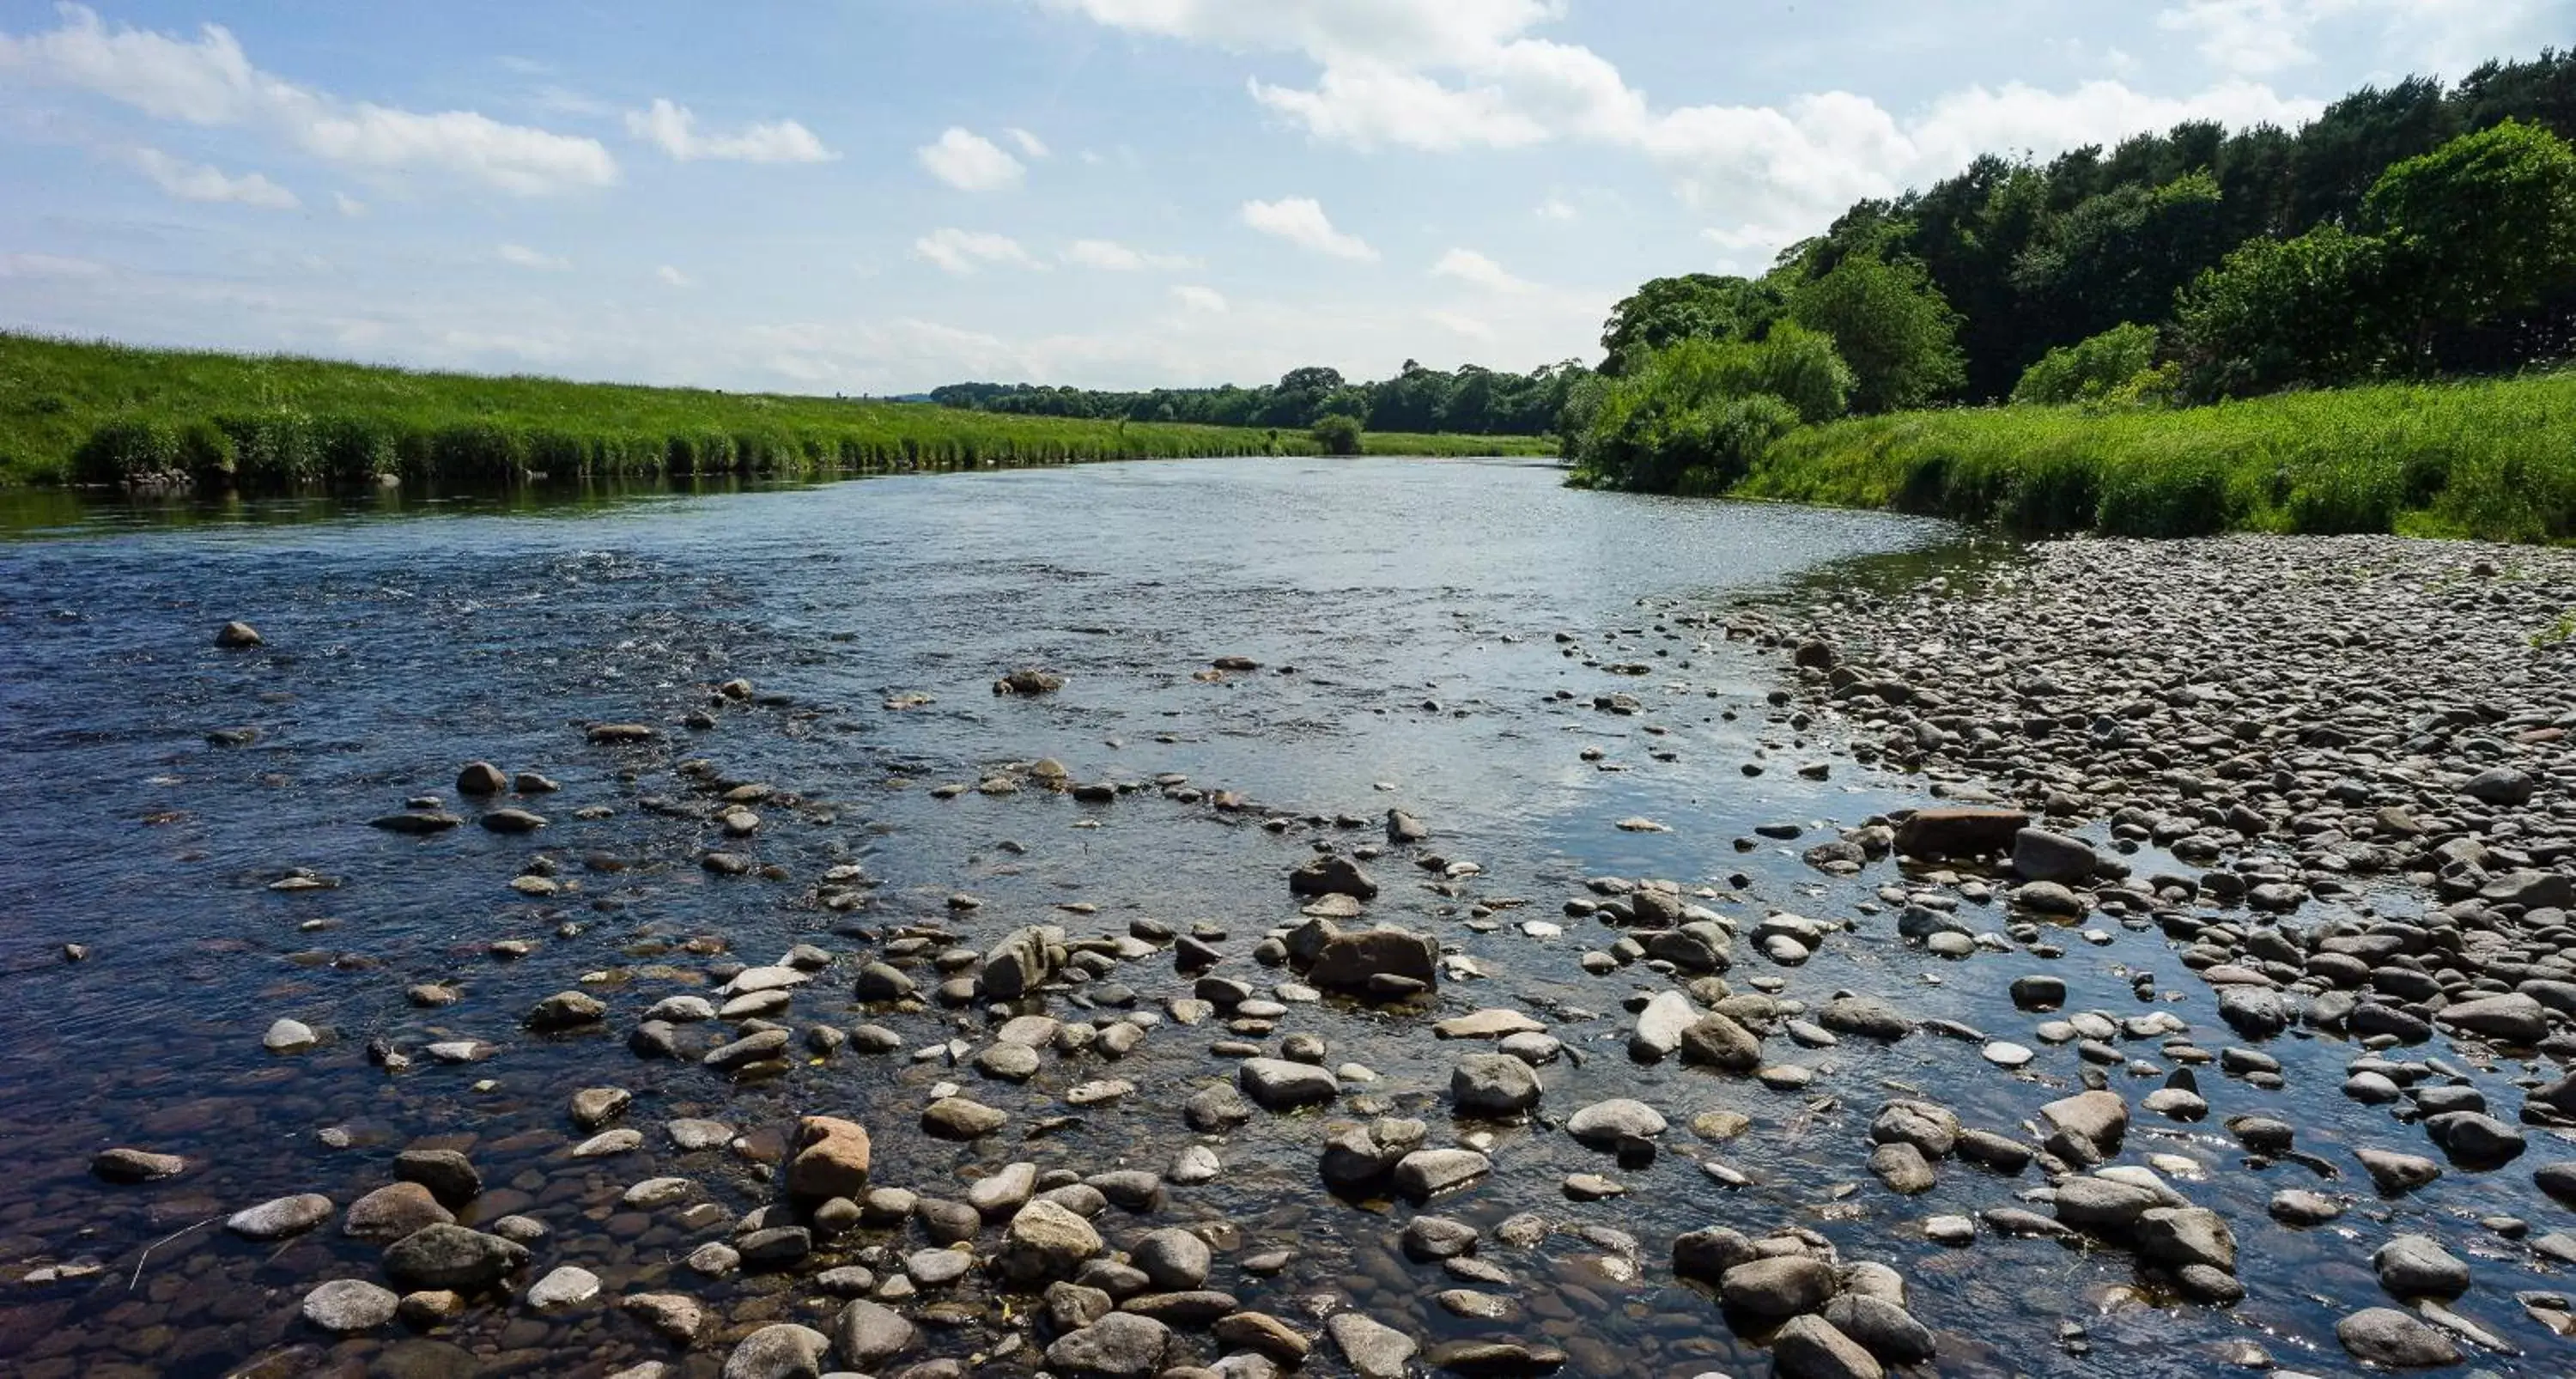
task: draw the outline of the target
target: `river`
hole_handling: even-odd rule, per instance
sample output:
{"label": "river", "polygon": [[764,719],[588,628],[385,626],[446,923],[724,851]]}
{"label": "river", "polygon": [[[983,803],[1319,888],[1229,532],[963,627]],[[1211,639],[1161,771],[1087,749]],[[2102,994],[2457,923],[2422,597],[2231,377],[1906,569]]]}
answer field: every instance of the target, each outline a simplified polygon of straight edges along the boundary
{"label": "river", "polygon": [[[2007,1076],[1952,1039],[1767,1049],[1815,1075],[1804,1088],[1626,1058],[1629,998],[1674,984],[1639,964],[1596,975],[1579,961],[1617,935],[1564,910],[1598,876],[1673,878],[1730,916],[1874,914],[1886,868],[1839,881],[1797,854],[1882,810],[1931,802],[1922,781],[1870,772],[1769,699],[1786,659],[1723,635],[1732,609],[2011,556],[1945,525],[1902,517],[1571,492],[1547,464],[1252,458],[911,477],[744,491],[140,505],[0,499],[0,682],[13,803],[0,817],[0,1368],[18,1376],[609,1373],[650,1360],[709,1377],[752,1325],[829,1319],[815,1275],[855,1260],[892,1279],[921,1231],[853,1231],[789,1267],[704,1278],[681,1260],[778,1195],[776,1160],[798,1114],[840,1115],[874,1132],[872,1180],[952,1199],[993,1168],[1161,1169],[1190,1143],[1215,1149],[1223,1175],[1100,1222],[1114,1246],[1156,1226],[1202,1226],[1219,1244],[1215,1287],[1316,1335],[1323,1312],[1352,1306],[1415,1337],[1545,1340],[1581,1375],[1754,1373],[1769,1363],[1668,1260],[1679,1231],[1802,1227],[1902,1273],[1947,1374],[2200,1374],[2252,1338],[2322,1371],[2338,1367],[2317,1259],[2349,1250],[2266,1222],[2263,1183],[2207,1189],[2244,1237],[2251,1299],[2230,1312],[2153,1290],[2125,1254],[2011,1240],[1953,1251],[1923,1238],[1925,1217],[2004,1204],[2029,1185],[1951,1164],[1931,1194],[1896,1197],[1864,1171],[1870,1116],[1911,1088],[2003,1131],[2077,1085],[2071,1048]],[[1451,963],[1434,998],[1391,1008],[1299,996],[1246,1037],[1320,1036],[1329,1066],[1364,1065],[1335,1107],[1194,1135],[1178,1107],[1230,1071],[1224,1023],[1160,1022],[1126,1058],[1052,1053],[1025,1084],[949,1063],[945,1041],[986,1042],[981,1009],[858,1007],[851,980],[872,957],[985,949],[1019,925],[1061,923],[1074,937],[1200,926],[1229,974],[1266,993],[1289,975],[1250,959],[1262,934],[1300,922],[1284,876],[1319,849],[1379,846],[1390,806],[1423,819],[1431,840],[1364,861],[1385,888],[1366,915],[1435,935]],[[564,1263],[598,1274],[605,1296],[554,1314],[491,1298],[426,1331],[400,1322],[337,1340],[298,1320],[300,1299],[325,1278],[382,1279],[377,1247],[324,1228],[269,1244],[228,1234],[225,1214],[290,1193],[350,1201],[385,1184],[402,1147],[463,1149],[486,1186],[460,1219],[542,1222],[527,1282]],[[1433,1296],[1466,1284],[1394,1247],[1412,1206],[1324,1193],[1315,1163],[1332,1117],[1419,1116],[1447,1143],[1452,1045],[1430,1023],[1498,1005],[1534,1013],[1565,1043],[1534,1123],[1486,1127],[1495,1173],[1424,1208],[1485,1228],[1508,1317],[1469,1321]],[[627,1051],[625,1033],[664,996],[708,990],[716,963],[771,964],[800,942],[834,955],[781,1023],[892,1028],[902,1051],[809,1050],[750,1080]],[[1789,968],[1738,942],[1731,980],[1816,1005],[1844,987],[2028,1041],[2003,989],[2013,958],[1929,965],[1879,921]],[[1031,1302],[973,1276],[900,1302],[925,1328],[916,1354],[1028,1369]],[[1023,1006],[1070,1020],[1160,1010],[1195,988],[1165,952]],[[1621,1095],[1653,1102],[1673,1122],[1651,1162],[1592,1153],[1560,1129],[1574,1108]],[[2117,930],[2062,964],[2074,1009],[2138,1010],[2121,963],[2166,955],[2160,935]],[[567,1099],[590,1086],[628,1089],[641,1149],[577,1160]],[[708,1309],[707,1337],[683,1355],[614,1303],[646,1291],[685,1292]],[[916,1122],[942,1081],[1013,1116],[972,1145],[928,1138]],[[520,1027],[538,998],[578,988],[607,1001],[604,1027],[565,1037]],[[167,1182],[112,1188],[89,1165],[113,1144],[182,1155],[190,1167]],[[454,789],[469,761],[545,775],[557,789],[482,805]],[[768,785],[749,838],[724,837],[707,782]],[[366,826],[431,794],[466,826],[420,838]],[[732,1148],[681,1152],[660,1127],[691,1116],[740,1130]],[[631,1207],[627,1187],[666,1174],[712,1211]],[[2213,1128],[2151,1148],[2217,1166],[2234,1150]],[[1051,790],[1039,761],[1123,790],[1108,804]],[[994,677],[1027,666],[1065,677],[1051,695],[996,695]],[[506,802],[546,817],[533,834],[474,828],[473,815]],[[1114,1105],[1069,1109],[1065,1090],[1107,1076],[1136,1084]],[[1504,1219],[1536,1211],[1556,1228],[1527,1249],[1491,1238]],[[313,1050],[272,1055],[261,1037],[281,1017],[319,1032]],[[2357,1110],[2331,1098],[2291,1116],[2325,1136]],[[1560,1185],[1578,1172],[1613,1178],[1622,1194],[1578,1203]],[[588,743],[600,722],[652,725],[649,744]],[[212,645],[230,619],[257,626],[259,649]],[[452,1065],[425,1050],[455,1040],[492,1046]],[[406,997],[427,982],[462,998],[428,1009]],[[1347,1373],[1321,1337],[1309,1373]],[[702,865],[714,849],[754,868],[727,876]]]}

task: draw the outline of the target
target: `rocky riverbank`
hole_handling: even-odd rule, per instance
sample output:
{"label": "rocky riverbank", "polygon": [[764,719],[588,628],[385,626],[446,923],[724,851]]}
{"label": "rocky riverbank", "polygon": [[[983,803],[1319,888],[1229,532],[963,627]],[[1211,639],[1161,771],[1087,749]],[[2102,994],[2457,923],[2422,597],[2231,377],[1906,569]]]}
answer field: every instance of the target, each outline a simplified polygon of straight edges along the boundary
{"label": "rocky riverbank", "polygon": [[[342,827],[369,835],[367,875],[276,865],[254,879],[274,924],[338,944],[351,987],[279,984],[257,1023],[213,1029],[267,1060],[238,1100],[148,1082],[116,1140],[13,1123],[32,1168],[0,1210],[0,1357],[32,1379],[153,1374],[807,1378],[822,1375],[1695,1375],[2084,1374],[2143,1355],[2296,1374],[2419,1364],[2558,1374],[2576,1348],[2565,1273],[2576,1268],[2576,933],[2566,920],[2576,855],[2575,660],[2551,631],[2576,600],[2576,562],[2558,553],[2371,540],[2052,544],[1913,587],[1809,591],[1728,609],[1655,603],[1619,626],[1510,629],[1492,645],[1559,744],[1526,745],[1526,769],[1797,800],[1740,837],[1701,832],[1691,817],[1578,806],[1568,826],[1673,867],[1610,874],[1557,855],[1470,856],[1468,825],[1377,800],[1278,803],[1260,785],[1121,768],[1045,716],[1083,683],[1046,666],[993,666],[995,730],[1066,741],[1062,757],[996,757],[957,777],[879,776],[876,803],[944,846],[860,861],[849,841],[869,803],[823,787],[830,711],[725,675],[554,733],[547,760],[353,786]],[[425,947],[372,937],[335,917],[407,878],[477,887],[509,908]],[[1166,670],[1195,694],[1253,697],[1298,672],[1232,654]],[[298,648],[242,626],[208,653],[250,667]],[[984,713],[902,687],[871,714]],[[1485,712],[1386,685],[1380,713]],[[59,980],[80,984],[116,955],[85,942]]]}

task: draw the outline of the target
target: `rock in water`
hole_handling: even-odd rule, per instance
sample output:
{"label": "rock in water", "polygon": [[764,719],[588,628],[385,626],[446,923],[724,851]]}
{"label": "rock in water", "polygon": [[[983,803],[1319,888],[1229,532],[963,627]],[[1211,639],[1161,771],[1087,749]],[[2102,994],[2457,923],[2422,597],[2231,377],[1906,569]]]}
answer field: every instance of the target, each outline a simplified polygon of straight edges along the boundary
{"label": "rock in water", "polygon": [[226,1220],[226,1228],[235,1234],[254,1241],[272,1241],[303,1233],[327,1221],[332,1214],[333,1205],[329,1197],[318,1194],[303,1194],[279,1198],[238,1212]]}
{"label": "rock in water", "polygon": [[1460,1115],[1497,1117],[1517,1115],[1538,1103],[1542,1091],[1539,1079],[1527,1064],[1507,1054],[1483,1053],[1463,1056],[1452,1070],[1451,1097]]}
{"label": "rock in water", "polygon": [[134,1184],[160,1180],[178,1175],[187,1168],[187,1161],[178,1156],[119,1146],[101,1152],[92,1159],[91,1172],[98,1178],[111,1183]]}
{"label": "rock in water", "polygon": [[832,1326],[832,1343],[845,1366],[864,1372],[875,1372],[886,1362],[912,1346],[917,1333],[913,1325],[893,1310],[875,1302],[859,1298],[843,1309]]}
{"label": "rock in water", "polygon": [[307,1322],[321,1330],[335,1334],[350,1334],[371,1330],[393,1321],[401,1301],[396,1294],[373,1283],[349,1278],[324,1282],[307,1293],[300,1309]]}
{"label": "rock in water", "polygon": [[1366,991],[1374,977],[1389,975],[1428,985],[1437,981],[1438,944],[1431,936],[1387,929],[1334,933],[1319,946],[1307,974],[1313,985],[1335,991]]}
{"label": "rock in water", "polygon": [[1253,1101],[1275,1112],[1332,1101],[1339,1093],[1339,1083],[1332,1072],[1318,1066],[1265,1057],[1243,1059],[1237,1069],[1238,1085]]}
{"label": "rock in water", "polygon": [[1403,1379],[1409,1362],[1418,1349],[1416,1342],[1401,1332],[1358,1313],[1347,1311],[1333,1315],[1325,1328],[1346,1361],[1363,1379]]}
{"label": "rock in water", "polygon": [[2457,1364],[2464,1358],[2458,1348],[2439,1331],[2409,1314],[2391,1307],[2368,1308],[2341,1319],[2335,1326],[2337,1338],[2354,1358],[2385,1369],[2429,1368]]}
{"label": "rock in water", "polygon": [[2020,811],[1969,807],[1937,807],[1917,810],[1897,827],[1894,843],[1895,850],[1908,856],[1929,860],[1993,855],[2012,850],[2017,835],[2032,823],[2029,814]]}
{"label": "rock in water", "polygon": [[2042,1106],[2039,1118],[2048,1131],[2046,1148],[2069,1162],[2085,1166],[2106,1162],[2118,1153],[2129,1121],[2125,1102],[2116,1092],[2089,1091]]}
{"label": "rock in water", "polygon": [[830,1347],[830,1338],[812,1328],[790,1323],[778,1323],[761,1327],[742,1340],[730,1354],[722,1370],[722,1379],[820,1379]]}
{"label": "rock in water", "polygon": [[264,644],[261,634],[247,622],[231,621],[222,625],[214,636],[214,646],[226,649],[242,649],[258,647]]}
{"label": "rock in water", "polygon": [[1781,1327],[1771,1340],[1775,1367],[1782,1379],[1882,1379],[1885,1370],[1867,1350],[1820,1315],[1800,1315]]}
{"label": "rock in water", "polygon": [[866,1189],[871,1157],[871,1143],[867,1130],[853,1122],[830,1117],[809,1116],[799,1120],[797,1138],[799,1147],[787,1173],[789,1190],[796,1195],[813,1199],[843,1198],[858,1199]]}
{"label": "rock in water", "polygon": [[384,1264],[387,1274],[399,1283],[411,1288],[446,1289],[468,1293],[492,1286],[528,1262],[529,1250],[511,1241],[451,1224],[431,1224],[395,1242],[385,1253]]}
{"label": "rock in water", "polygon": [[1376,897],[1380,888],[1350,858],[1324,854],[1291,871],[1290,882],[1292,893],[1299,895],[1343,895],[1364,901]]}

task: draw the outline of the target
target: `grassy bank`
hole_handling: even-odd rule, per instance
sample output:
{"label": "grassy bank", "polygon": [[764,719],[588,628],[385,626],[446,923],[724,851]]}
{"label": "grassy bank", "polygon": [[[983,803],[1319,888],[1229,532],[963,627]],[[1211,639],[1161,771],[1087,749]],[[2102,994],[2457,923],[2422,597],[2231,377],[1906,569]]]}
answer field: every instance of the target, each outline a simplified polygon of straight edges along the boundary
{"label": "grassy bank", "polygon": [[1739,496],[1922,512],[2040,532],[2092,529],[2130,535],[2189,535],[2231,530],[2290,532],[2393,532],[2531,542],[2576,538],[2576,371],[2447,385],[2388,385],[2288,394],[2198,408],[2091,411],[2083,407],[2007,407],[1893,414],[1802,428],[1776,441],[1729,492]]}
{"label": "grassy bank", "polygon": [[[269,487],[328,482],[367,483],[386,475],[448,483],[506,482],[533,472],[556,476],[789,475],[1275,453],[1312,454],[1317,448],[1303,432],[991,415],[913,404],[418,372],[301,358],[158,350],[0,334],[0,482],[120,483],[186,476],[197,483]],[[1519,454],[1489,437],[1367,436],[1369,454]]]}

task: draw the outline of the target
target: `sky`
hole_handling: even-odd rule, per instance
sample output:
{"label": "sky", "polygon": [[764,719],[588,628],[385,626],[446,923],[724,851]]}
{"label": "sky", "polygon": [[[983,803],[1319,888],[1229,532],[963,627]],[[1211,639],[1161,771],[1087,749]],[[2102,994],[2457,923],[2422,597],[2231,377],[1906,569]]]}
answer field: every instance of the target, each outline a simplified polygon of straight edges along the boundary
{"label": "sky", "polygon": [[902,394],[965,379],[1121,388],[1264,382],[1305,364],[1382,378],[1408,361],[1515,369],[1597,354],[1601,318],[1642,280],[1680,272],[1754,272],[1856,199],[1928,185],[1985,150],[2039,157],[2192,118],[2295,125],[2347,90],[2416,73],[2449,76],[2576,37],[2576,0],[1356,0],[821,0],[802,4],[570,3],[0,3],[0,328],[167,345],[300,353],[416,366],[812,393]]}

